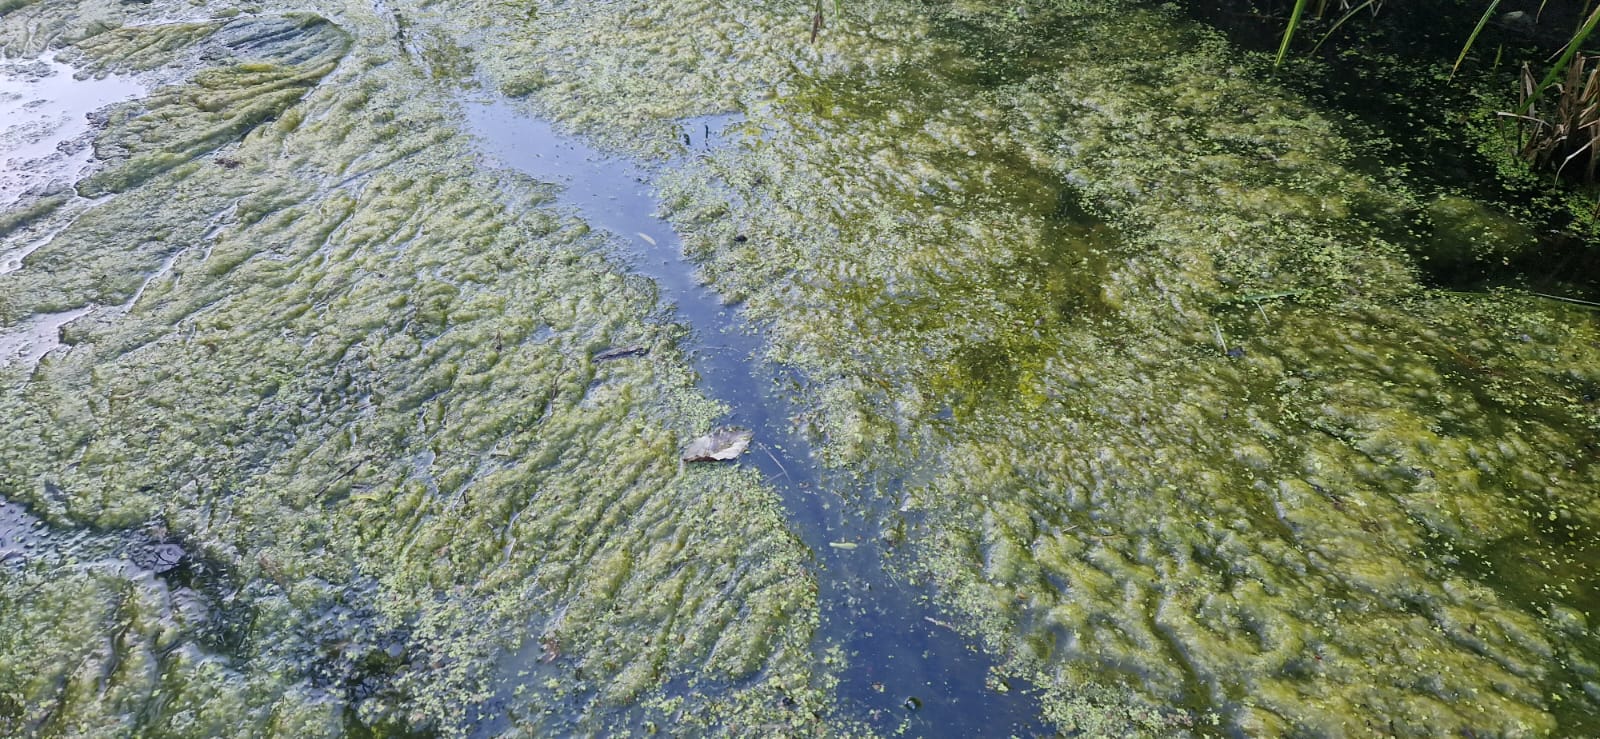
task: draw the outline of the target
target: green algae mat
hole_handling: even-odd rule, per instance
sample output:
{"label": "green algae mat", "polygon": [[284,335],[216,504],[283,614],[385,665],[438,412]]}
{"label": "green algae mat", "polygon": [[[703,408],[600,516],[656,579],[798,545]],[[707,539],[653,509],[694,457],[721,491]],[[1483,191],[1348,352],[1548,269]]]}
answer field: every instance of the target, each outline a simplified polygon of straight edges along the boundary
{"label": "green algae mat", "polygon": [[[1522,292],[1453,293],[1428,286],[1428,260],[1494,260],[1529,238],[1519,224],[1470,199],[1424,196],[1374,159],[1372,142],[1279,84],[1217,34],[1164,7],[1125,2],[1023,4],[848,2],[814,30],[813,7],[756,0],[348,2],[0,1],[0,138],[8,152],[0,184],[0,736],[1002,735],[1075,736],[1588,736],[1600,733],[1600,315]],[[735,462],[684,462],[697,438],[736,425],[754,434]]]}

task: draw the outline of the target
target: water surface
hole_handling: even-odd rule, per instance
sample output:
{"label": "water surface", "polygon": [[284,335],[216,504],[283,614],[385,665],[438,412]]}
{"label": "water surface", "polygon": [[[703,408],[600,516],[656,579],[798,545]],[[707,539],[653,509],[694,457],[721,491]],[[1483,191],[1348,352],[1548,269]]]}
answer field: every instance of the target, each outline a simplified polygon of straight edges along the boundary
{"label": "water surface", "polygon": [[[893,499],[890,490],[859,490],[843,473],[821,470],[805,440],[791,428],[792,407],[779,387],[805,381],[764,361],[762,333],[698,279],[673,228],[661,218],[651,182],[667,164],[653,167],[605,153],[502,100],[464,102],[466,124],[493,162],[560,186],[559,203],[576,209],[586,222],[615,234],[619,257],[629,269],[652,279],[677,320],[692,329],[686,345],[702,391],[730,407],[726,423],[754,429],[756,439],[740,463],[755,465],[783,497],[795,529],[817,558],[822,614],[818,650],[839,644],[850,660],[841,678],[840,696],[849,713],[884,732],[906,727],[913,735],[1046,735],[1028,686],[1015,680],[1001,693],[986,686],[993,662],[957,633],[946,615],[930,604],[930,590],[892,577],[886,569],[881,522]],[[723,115],[684,121],[681,135],[690,155],[739,142],[741,116]],[[515,670],[528,670],[535,654],[510,660]]]}
{"label": "water surface", "polygon": [[73,67],[52,57],[37,60],[0,62],[0,149],[6,152],[0,156],[0,209],[16,204],[26,192],[42,187],[72,185],[88,168],[93,153],[87,135],[91,130],[90,114],[113,104],[141,96],[145,88],[131,76],[117,75],[80,78]]}

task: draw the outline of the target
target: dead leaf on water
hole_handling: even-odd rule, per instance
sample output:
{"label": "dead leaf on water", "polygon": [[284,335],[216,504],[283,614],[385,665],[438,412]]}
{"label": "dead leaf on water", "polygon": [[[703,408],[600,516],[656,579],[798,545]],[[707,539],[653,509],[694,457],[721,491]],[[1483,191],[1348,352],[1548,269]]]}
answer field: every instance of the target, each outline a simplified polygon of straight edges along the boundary
{"label": "dead leaf on water", "polygon": [[722,427],[694,440],[684,452],[681,458],[687,462],[722,461],[735,459],[745,451],[753,437],[753,432],[748,429],[732,427]]}

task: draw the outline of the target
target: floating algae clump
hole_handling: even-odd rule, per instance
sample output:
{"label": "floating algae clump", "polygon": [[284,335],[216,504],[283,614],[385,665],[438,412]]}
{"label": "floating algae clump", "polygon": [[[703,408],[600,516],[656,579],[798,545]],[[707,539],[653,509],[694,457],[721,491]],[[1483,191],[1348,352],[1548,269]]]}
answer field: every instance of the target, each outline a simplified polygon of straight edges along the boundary
{"label": "floating algae clump", "polygon": [[[479,727],[552,733],[601,733],[672,721],[701,731],[812,723],[829,708],[809,649],[816,600],[803,549],[784,529],[773,494],[747,470],[682,468],[678,447],[722,411],[696,393],[673,326],[649,286],[605,260],[606,240],[566,213],[529,206],[543,185],[482,175],[420,70],[395,63],[380,21],[359,4],[343,10],[350,28],[303,16],[264,16],[68,37],[87,61],[181,81],[110,115],[96,139],[107,165],[83,187],[109,196],[71,211],[71,223],[0,279],[0,322],[7,326],[66,309],[85,310],[61,330],[65,345],[34,366],[0,365],[0,498],[28,506],[51,534],[50,554],[7,559],[0,571],[1,663],[0,734],[325,735],[366,728],[461,733]],[[91,532],[143,531],[181,544],[189,564],[161,575],[94,554]],[[45,24],[78,8],[42,3],[0,22]],[[591,358],[608,347],[639,345],[649,355],[602,363]],[[164,68],[145,53],[156,45],[176,60]]]}
{"label": "floating algae clump", "polygon": [[[686,243],[716,287],[770,327],[771,357],[804,371],[808,423],[831,463],[906,483],[904,497],[878,503],[913,515],[907,567],[930,576],[978,634],[1046,688],[1048,712],[1063,730],[1327,735],[1582,734],[1596,731],[1595,566],[1596,329],[1591,315],[1507,296],[1451,296],[1423,289],[1407,235],[1426,214],[1402,185],[1385,185],[1336,125],[1260,79],[1215,36],[1162,11],[1121,4],[1028,4],[1013,14],[872,2],[832,24],[815,47],[761,19],[739,22],[743,82],[729,91],[722,61],[632,28],[716,28],[720,16],[762,13],[710,3],[611,4],[603,23],[541,6],[517,62],[540,82],[518,89],[561,118],[611,141],[653,130],[651,110],[705,113],[734,99],[759,135],[668,176],[665,195]],[[640,80],[550,71],[616,63],[654,48],[668,61],[626,65]],[[616,101],[626,115],[575,109],[578,98]],[[632,144],[644,152],[671,147],[664,138]]]}
{"label": "floating algae clump", "polygon": [[137,104],[118,108],[106,133],[96,140],[97,155],[114,163],[78,186],[80,194],[91,196],[128,189],[165,170],[178,166],[236,139],[263,122],[278,117],[335,67],[348,47],[348,36],[328,21],[316,16],[240,20],[217,27],[202,24],[119,30],[92,37],[78,45],[99,61],[136,67],[149,64],[140,52],[182,44],[208,32],[213,42],[200,44],[205,59],[212,65],[196,74],[190,84],[159,89]]}

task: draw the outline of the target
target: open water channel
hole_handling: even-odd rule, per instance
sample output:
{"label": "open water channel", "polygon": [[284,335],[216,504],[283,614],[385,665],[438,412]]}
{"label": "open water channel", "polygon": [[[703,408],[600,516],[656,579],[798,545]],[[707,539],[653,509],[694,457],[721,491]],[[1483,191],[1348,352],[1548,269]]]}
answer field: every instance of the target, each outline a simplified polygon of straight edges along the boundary
{"label": "open water channel", "polygon": [[[785,386],[804,381],[765,362],[762,334],[698,277],[671,225],[657,215],[660,210],[652,185],[655,173],[673,162],[647,167],[593,148],[503,101],[465,103],[467,125],[493,163],[560,186],[560,202],[577,210],[586,222],[611,232],[620,246],[620,261],[656,284],[673,317],[691,329],[686,347],[701,390],[731,408],[725,423],[754,431],[753,449],[740,460],[761,470],[764,480],[780,492],[795,530],[816,557],[822,614],[818,651],[832,644],[843,647],[853,667],[841,679],[839,699],[876,731],[974,736],[998,733],[1032,737],[1047,733],[1027,685],[1022,680],[1004,693],[989,689],[992,662],[949,624],[950,615],[934,606],[932,588],[892,576],[885,566],[884,524],[897,497],[884,490],[851,493],[849,477],[820,470],[806,439],[796,432]],[[740,116],[726,115],[686,120],[681,126],[690,157],[750,136]],[[513,671],[536,658],[531,653],[510,659]]]}

